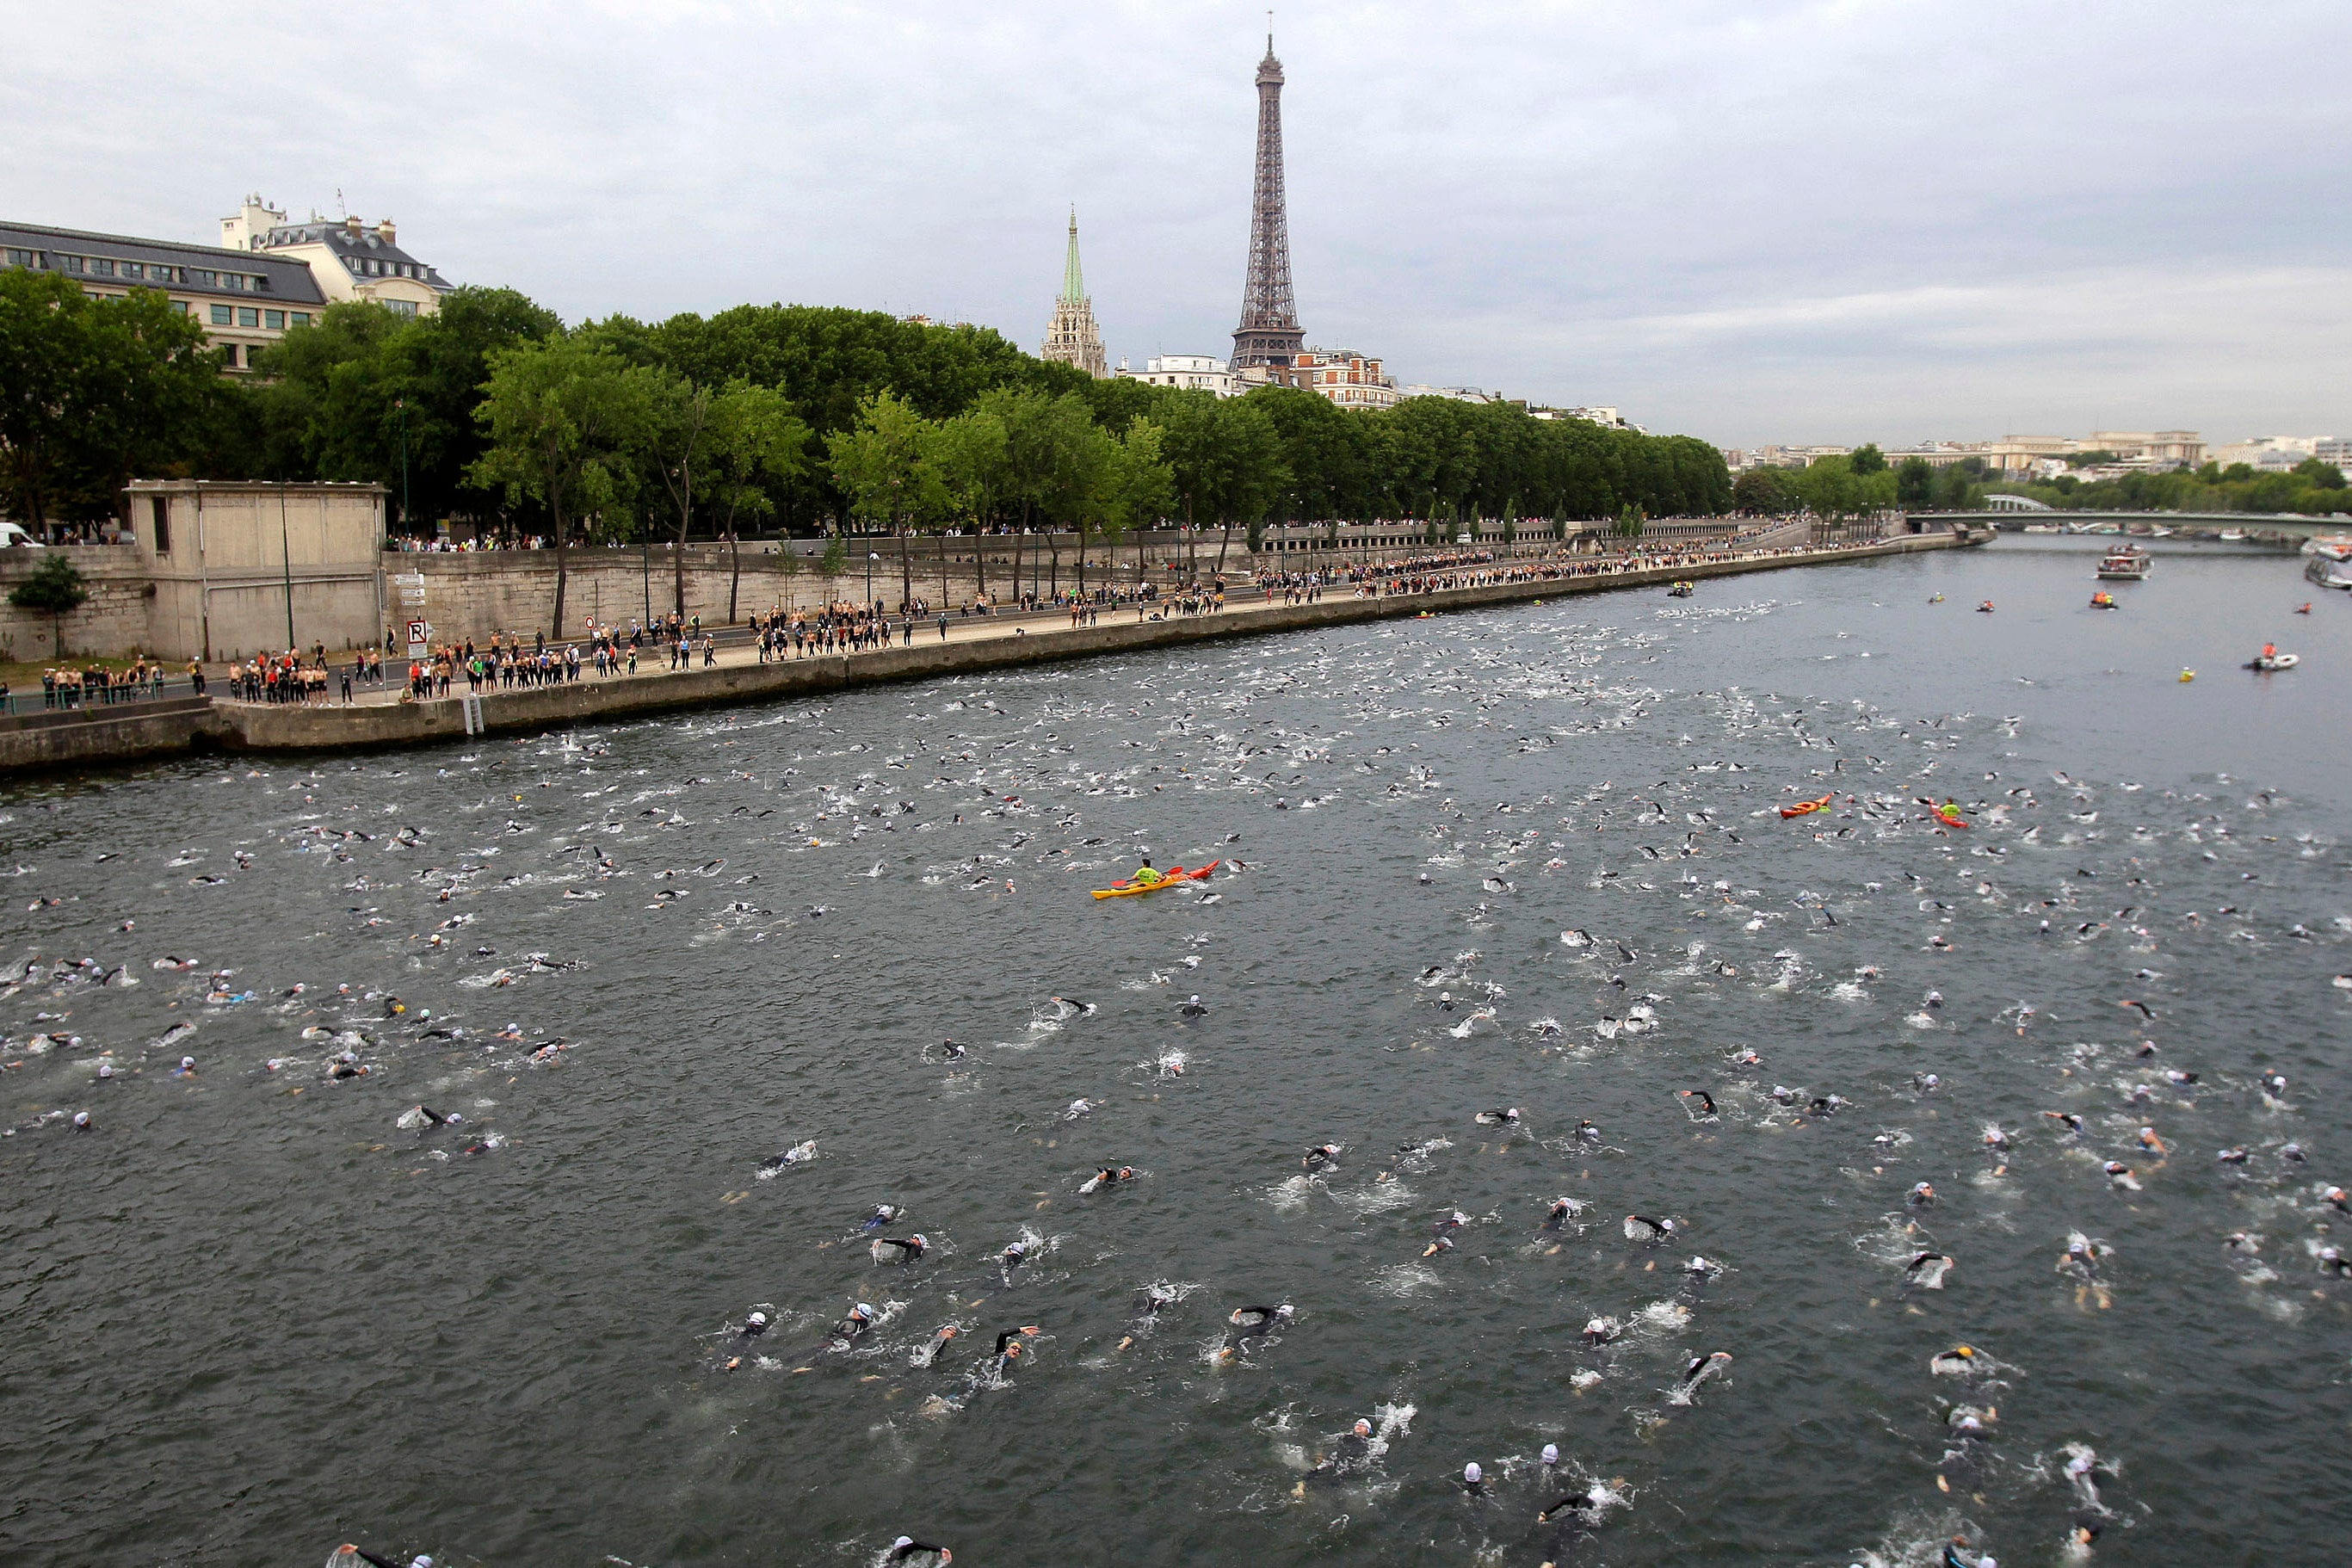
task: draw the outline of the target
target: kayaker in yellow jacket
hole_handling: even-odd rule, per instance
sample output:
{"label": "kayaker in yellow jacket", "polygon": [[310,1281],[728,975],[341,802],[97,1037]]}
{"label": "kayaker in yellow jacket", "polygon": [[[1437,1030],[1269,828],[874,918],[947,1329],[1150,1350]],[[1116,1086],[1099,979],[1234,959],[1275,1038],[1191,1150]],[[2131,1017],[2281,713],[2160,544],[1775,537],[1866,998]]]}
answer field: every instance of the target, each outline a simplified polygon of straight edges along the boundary
{"label": "kayaker in yellow jacket", "polygon": [[1164,879],[1163,875],[1153,868],[1149,856],[1143,858],[1139,868],[1129,879],[1130,883],[1145,886],[1153,886]]}

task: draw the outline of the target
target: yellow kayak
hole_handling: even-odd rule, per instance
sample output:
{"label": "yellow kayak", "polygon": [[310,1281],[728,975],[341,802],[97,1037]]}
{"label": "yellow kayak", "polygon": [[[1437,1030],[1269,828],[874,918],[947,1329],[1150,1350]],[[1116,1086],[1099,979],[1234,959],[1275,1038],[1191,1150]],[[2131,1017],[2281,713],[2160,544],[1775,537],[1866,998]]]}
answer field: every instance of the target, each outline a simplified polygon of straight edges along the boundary
{"label": "yellow kayak", "polygon": [[1150,893],[1181,883],[1207,879],[1222,861],[1213,860],[1201,868],[1189,871],[1181,867],[1171,868],[1159,881],[1150,883],[1117,882],[1109,889],[1093,890],[1093,897],[1098,900],[1114,897]]}

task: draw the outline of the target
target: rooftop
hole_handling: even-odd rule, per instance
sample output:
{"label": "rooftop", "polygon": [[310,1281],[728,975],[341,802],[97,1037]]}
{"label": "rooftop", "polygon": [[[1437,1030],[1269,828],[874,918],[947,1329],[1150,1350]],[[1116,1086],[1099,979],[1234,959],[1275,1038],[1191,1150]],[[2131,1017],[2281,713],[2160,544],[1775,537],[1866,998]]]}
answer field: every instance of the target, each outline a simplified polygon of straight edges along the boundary
{"label": "rooftop", "polygon": [[[201,245],[149,239],[0,220],[0,248],[37,252],[44,258],[37,266],[85,279],[99,275],[127,282],[153,282],[192,293],[215,293],[247,298],[258,294],[296,304],[323,305],[325,299],[305,262]],[[157,279],[92,272],[56,264],[46,258],[53,256],[89,260],[94,258],[173,268],[172,274]],[[223,283],[224,275],[240,281]]]}

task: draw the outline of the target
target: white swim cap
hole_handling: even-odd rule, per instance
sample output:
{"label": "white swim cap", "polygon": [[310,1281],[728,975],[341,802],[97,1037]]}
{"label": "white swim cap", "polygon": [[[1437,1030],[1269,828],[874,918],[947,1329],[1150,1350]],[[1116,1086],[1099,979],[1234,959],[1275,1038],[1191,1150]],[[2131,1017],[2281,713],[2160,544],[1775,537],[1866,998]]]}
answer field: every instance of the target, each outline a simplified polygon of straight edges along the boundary
{"label": "white swim cap", "polygon": [[864,1317],[870,1318],[876,1315],[876,1310],[869,1304],[861,1302],[856,1304],[854,1310],[854,1314]]}
{"label": "white swim cap", "polygon": [[111,1063],[102,1063],[98,1068],[97,1076],[100,1079],[110,1079],[113,1075],[114,1070]]}
{"label": "white swim cap", "polygon": [[1482,1479],[1482,1468],[1476,1461],[1471,1461],[1465,1465],[1463,1474],[1465,1482],[1474,1485],[1479,1483]]}
{"label": "white swim cap", "polygon": [[1545,1465],[1556,1465],[1560,1458],[1557,1444],[1547,1443],[1542,1449],[1540,1458]]}
{"label": "white swim cap", "polygon": [[184,1056],[180,1064],[183,1069],[192,1069],[195,1065],[195,1059],[191,1056]]}
{"label": "white swim cap", "polygon": [[914,1541],[910,1536],[901,1535],[896,1539],[892,1544],[892,1550],[912,1545]]}
{"label": "white swim cap", "polygon": [[1358,1436],[1369,1436],[1371,1431],[1371,1425],[1367,1419],[1360,1418],[1354,1423],[1354,1429]]}
{"label": "white swim cap", "polygon": [[764,1326],[769,1321],[766,1313],[755,1310],[749,1314],[749,1322],[754,1325]]}
{"label": "white swim cap", "polygon": [[412,1561],[409,1568],[435,1568],[434,1560],[429,1554],[419,1553]]}
{"label": "white swim cap", "polygon": [[87,1110],[75,1113],[72,1124],[78,1129],[87,1129],[90,1124],[90,1117]]}

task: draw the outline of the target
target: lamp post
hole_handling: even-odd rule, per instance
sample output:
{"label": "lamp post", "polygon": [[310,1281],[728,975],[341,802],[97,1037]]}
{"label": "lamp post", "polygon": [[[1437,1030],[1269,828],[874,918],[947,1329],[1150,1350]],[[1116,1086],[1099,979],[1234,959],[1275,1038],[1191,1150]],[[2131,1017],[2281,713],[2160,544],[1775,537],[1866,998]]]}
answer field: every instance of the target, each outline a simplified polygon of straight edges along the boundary
{"label": "lamp post", "polygon": [[293,595],[290,573],[290,540],[287,519],[286,489],[280,485],[281,515],[281,552],[286,603],[288,647],[290,653],[296,648],[293,607]]}
{"label": "lamp post", "polygon": [[873,604],[871,589],[872,576],[875,564],[879,559],[878,553],[869,551],[866,557],[866,606],[870,610]]}
{"label": "lamp post", "polygon": [[401,507],[403,526],[407,527],[410,521],[410,504],[406,438],[405,401],[404,397],[395,400],[395,409],[398,416],[399,456],[401,472],[402,498]]}

